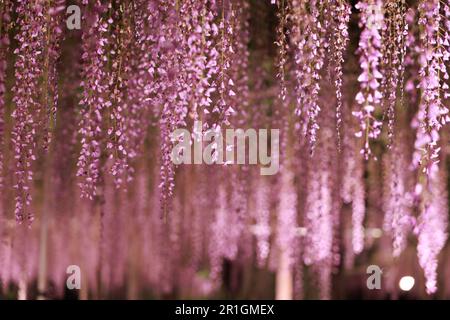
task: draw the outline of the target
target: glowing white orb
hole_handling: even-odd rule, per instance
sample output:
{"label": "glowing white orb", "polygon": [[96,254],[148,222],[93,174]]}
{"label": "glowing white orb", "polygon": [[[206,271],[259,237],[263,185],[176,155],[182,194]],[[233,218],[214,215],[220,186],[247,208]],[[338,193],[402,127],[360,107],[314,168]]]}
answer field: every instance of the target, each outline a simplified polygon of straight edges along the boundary
{"label": "glowing white orb", "polygon": [[382,231],[380,228],[374,228],[371,230],[371,234],[373,238],[379,238],[381,237],[383,232]]}
{"label": "glowing white orb", "polygon": [[415,279],[413,277],[409,276],[405,276],[400,279],[399,284],[400,289],[404,291],[410,291],[413,287],[415,283]]}

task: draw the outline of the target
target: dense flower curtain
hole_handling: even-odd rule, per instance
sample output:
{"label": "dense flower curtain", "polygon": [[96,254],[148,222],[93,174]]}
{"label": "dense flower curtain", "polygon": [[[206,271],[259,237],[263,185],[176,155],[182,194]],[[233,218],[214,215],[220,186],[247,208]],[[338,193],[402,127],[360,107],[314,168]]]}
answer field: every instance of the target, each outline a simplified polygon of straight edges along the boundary
{"label": "dense flower curtain", "polygon": [[[66,293],[67,266],[79,265],[83,281],[78,298],[178,298],[182,297],[301,298],[400,297],[397,281],[405,274],[416,277],[413,297],[450,297],[450,248],[447,244],[448,232],[449,111],[450,7],[448,0],[133,0],[0,0],[0,282],[2,286],[0,297],[25,298],[62,298]],[[179,128],[189,128],[193,141],[200,140],[205,130],[219,132],[229,128],[280,129],[280,169],[276,175],[262,176],[257,165],[223,164],[175,165],[171,155],[175,143],[172,133]],[[378,264],[383,270],[383,288],[377,294],[366,289],[366,267]],[[68,28],[70,16],[69,5],[79,9],[80,28]]]}

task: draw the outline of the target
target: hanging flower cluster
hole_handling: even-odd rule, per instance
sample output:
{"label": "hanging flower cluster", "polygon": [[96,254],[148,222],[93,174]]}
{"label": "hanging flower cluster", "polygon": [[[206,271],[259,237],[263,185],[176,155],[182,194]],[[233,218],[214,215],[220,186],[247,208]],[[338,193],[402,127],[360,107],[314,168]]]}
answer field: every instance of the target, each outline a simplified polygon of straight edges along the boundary
{"label": "hanging flower cluster", "polygon": [[[317,139],[317,132],[319,128],[317,121],[318,115],[321,109],[318,100],[322,75],[321,72],[324,65],[325,54],[329,45],[329,41],[327,37],[327,32],[330,24],[328,20],[331,13],[327,1],[317,0],[319,1],[293,1],[292,6],[293,15],[292,30],[295,52],[295,62],[298,69],[296,72],[296,97],[297,101],[296,114],[299,116],[303,115],[303,132],[307,136],[312,152]],[[340,65],[341,61],[335,61]],[[342,28],[342,23],[341,26],[336,28]],[[343,51],[343,48],[338,49]]]}
{"label": "hanging flower cluster", "polygon": [[448,201],[446,185],[442,181],[446,176],[436,176],[430,183],[429,200],[424,200],[421,206],[421,211],[416,232],[418,233],[418,242],[417,247],[420,266],[424,269],[426,280],[426,290],[428,294],[436,293],[437,287],[437,279],[438,255],[445,245],[448,235]]}
{"label": "hanging flower cluster", "polygon": [[420,198],[420,213],[417,230],[419,239],[417,246],[420,266],[424,269],[427,282],[426,287],[429,294],[434,293],[437,289],[436,281],[437,257],[444,245],[447,238],[447,227],[448,215],[445,210],[449,207],[445,195],[445,188],[440,180],[444,174],[439,165],[440,159],[440,132],[443,126],[450,121],[449,109],[444,103],[449,96],[448,92],[449,87],[448,63],[450,59],[448,29],[446,32],[444,27],[448,26],[449,8],[448,2],[434,1],[420,1],[418,7],[419,14],[420,38],[420,68],[419,72],[421,95],[416,119],[418,125],[414,147],[415,151],[413,155],[413,166],[419,170],[419,176],[416,187],[416,193]]}
{"label": "hanging flower cluster", "polygon": [[[438,144],[439,138],[439,132],[442,127],[450,121],[449,109],[445,106],[444,102],[449,96],[449,77],[446,64],[450,59],[448,31],[445,31],[445,26],[448,25],[448,11],[449,5],[445,3],[441,5],[441,1],[420,1],[418,9],[419,11],[419,25],[421,26],[420,41],[420,86],[422,93],[417,118],[420,124],[417,132],[417,136],[415,144],[416,152],[414,156],[414,163],[422,169],[428,175],[432,175],[437,168],[440,148]],[[446,16],[443,16],[442,12],[446,12]]]}
{"label": "hanging flower cluster", "polygon": [[380,105],[382,97],[382,93],[380,89],[380,83],[383,76],[380,72],[379,68],[382,55],[381,48],[381,32],[384,22],[384,16],[382,2],[378,0],[359,1],[356,6],[361,12],[360,20],[359,24],[362,29],[359,43],[360,65],[362,72],[358,78],[361,88],[355,99],[361,106],[361,110],[353,113],[360,120],[360,131],[357,132],[357,137],[364,137],[364,146],[361,152],[364,154],[364,157],[367,161],[371,155],[370,140],[378,137],[381,131],[381,127],[382,123],[376,118],[375,111]]}
{"label": "hanging flower cluster", "polygon": [[31,185],[33,178],[33,170],[32,166],[42,148],[46,149],[49,142],[48,124],[54,119],[57,95],[55,73],[55,60],[57,59],[58,41],[61,32],[58,15],[63,8],[60,1],[54,6],[50,6],[43,3],[32,3],[25,1],[19,1],[17,8],[20,30],[15,38],[19,44],[14,53],[17,57],[15,64],[15,74],[16,82],[13,89],[14,95],[13,102],[17,107],[11,115],[16,122],[12,131],[12,141],[14,146],[15,194],[15,210],[16,220],[20,223],[26,220],[33,221],[33,215],[30,210],[31,200]]}
{"label": "hanging flower cluster", "polygon": [[383,96],[386,103],[386,112],[388,119],[388,134],[389,146],[391,146],[394,132],[395,110],[398,96],[397,92],[399,91],[403,101],[403,89],[404,63],[406,51],[406,43],[405,38],[408,34],[408,25],[406,22],[406,6],[405,1],[388,1],[384,4],[385,20],[382,32],[382,66],[384,75],[381,87],[383,91]]}
{"label": "hanging flower cluster", "polygon": [[340,149],[341,140],[340,135],[341,137],[340,129],[342,121],[342,97],[343,75],[343,70],[344,56],[347,46],[349,38],[348,29],[348,25],[350,20],[351,8],[349,4],[345,1],[337,1],[335,2],[331,1],[331,14],[334,18],[331,23],[333,32],[330,35],[330,54],[333,55],[332,61],[334,76],[334,82],[336,89],[336,97],[337,101],[336,108],[336,127],[338,142],[338,148]]}
{"label": "hanging flower cluster", "polygon": [[401,169],[409,166],[405,156],[407,152],[402,144],[395,144],[393,148],[391,156],[385,161],[387,162],[386,179],[387,183],[385,193],[384,205],[385,209],[384,228],[387,232],[391,234],[393,243],[393,257],[399,257],[406,247],[408,234],[416,222],[412,215],[413,199],[411,184],[411,177],[410,172]]}
{"label": "hanging flower cluster", "polygon": [[11,21],[11,4],[8,0],[3,3],[2,11],[0,11],[1,18],[0,31],[0,192],[3,192],[3,182],[4,158],[3,154],[4,144],[4,134],[5,120],[4,122],[5,112],[6,77],[7,67],[7,58],[8,50],[10,43],[8,32],[9,30],[9,25]]}
{"label": "hanging flower cluster", "polygon": [[[75,2],[81,9],[81,30],[65,28],[67,0],[0,0],[0,279],[0,298],[18,286],[18,298],[56,298],[64,296],[66,266],[76,264],[84,271],[80,298],[139,298],[149,295],[159,298],[196,297],[317,298],[354,297],[367,283],[354,280],[372,263],[386,270],[410,270],[417,284],[410,297],[422,297],[422,293],[449,299],[445,273],[448,268],[448,136],[449,108],[450,12],[448,0],[312,0],[175,0],[84,0]],[[244,138],[245,163],[207,164],[194,159],[195,165],[175,165],[171,154],[178,142],[173,131],[186,128],[192,149],[213,150],[217,160],[221,141],[204,141],[206,130],[226,134],[226,128],[257,131],[259,159],[263,150],[281,165],[276,175],[260,176],[261,163],[249,164],[250,138]],[[279,128],[279,155],[273,143],[264,144],[259,131],[267,128],[271,139]],[[397,289],[387,285],[378,294],[396,298]],[[223,145],[224,154],[236,145]]]}
{"label": "hanging flower cluster", "polygon": [[100,161],[102,150],[102,122],[104,109],[112,103],[106,100],[107,96],[106,50],[109,43],[107,38],[108,22],[101,16],[105,10],[98,1],[93,4],[92,15],[84,19],[91,24],[84,29],[82,38],[83,42],[83,60],[84,64],[83,73],[83,81],[81,85],[83,89],[83,95],[79,105],[83,106],[79,132],[81,137],[81,149],[77,164],[78,169],[77,176],[83,177],[80,183],[81,195],[92,200],[97,194],[97,185],[100,178]]}

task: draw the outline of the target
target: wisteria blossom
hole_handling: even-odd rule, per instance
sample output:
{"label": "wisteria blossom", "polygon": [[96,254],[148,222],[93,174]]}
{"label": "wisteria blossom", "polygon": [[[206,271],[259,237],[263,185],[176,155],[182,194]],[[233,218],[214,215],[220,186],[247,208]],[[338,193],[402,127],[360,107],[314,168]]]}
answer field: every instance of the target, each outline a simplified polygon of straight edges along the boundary
{"label": "wisteria blossom", "polygon": [[[449,299],[449,191],[450,11],[449,0],[102,0],[0,0],[0,299],[296,299]],[[383,272],[381,289],[367,289],[367,267],[378,266]],[[73,290],[67,286],[69,270],[81,271],[81,287]],[[270,158],[280,164],[277,174],[266,176],[260,174]],[[183,130],[186,145],[178,149],[177,130]],[[181,164],[173,160],[175,152],[193,161]],[[198,160],[210,152],[214,160],[207,165]],[[241,161],[220,161],[219,154],[226,154]]]}
{"label": "wisteria blossom", "polygon": [[419,262],[424,271],[426,280],[426,291],[430,294],[435,293],[437,289],[437,271],[438,261],[437,257],[444,246],[448,236],[448,202],[446,189],[446,185],[442,176],[433,178],[430,188],[429,201],[425,200],[421,205],[421,211],[416,232],[418,233],[418,242],[417,246]]}
{"label": "wisteria blossom", "polygon": [[380,87],[380,83],[383,76],[380,71],[380,63],[382,55],[381,48],[381,31],[383,27],[384,21],[382,1],[378,0],[366,0],[358,2],[356,7],[360,12],[360,18],[359,25],[362,29],[360,37],[358,50],[360,55],[360,66],[362,71],[358,78],[360,85],[360,90],[356,95],[355,99],[361,107],[360,111],[355,111],[354,114],[360,121],[360,131],[356,132],[357,137],[362,137],[364,140],[364,146],[361,151],[367,161],[372,153],[370,145],[370,141],[377,138],[380,134],[381,130],[381,123],[376,116],[376,109],[380,107],[382,97],[382,93]]}

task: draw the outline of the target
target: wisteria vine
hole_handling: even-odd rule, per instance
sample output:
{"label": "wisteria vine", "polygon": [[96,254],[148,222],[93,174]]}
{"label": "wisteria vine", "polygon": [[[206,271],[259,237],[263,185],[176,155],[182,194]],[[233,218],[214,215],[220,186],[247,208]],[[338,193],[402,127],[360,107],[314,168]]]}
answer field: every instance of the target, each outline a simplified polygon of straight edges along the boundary
{"label": "wisteria vine", "polygon": [[[17,285],[20,297],[33,295],[33,280],[38,281],[39,296],[62,296],[66,264],[73,260],[86,274],[80,298],[105,298],[124,291],[127,298],[136,298],[147,292],[158,298],[236,296],[291,298],[350,298],[353,288],[343,286],[350,274],[359,273],[369,265],[383,264],[383,269],[402,270],[406,260],[419,283],[414,296],[448,297],[448,288],[440,275],[448,268],[448,213],[450,61],[450,5],[448,0],[263,0],[71,0],[0,0],[0,281],[6,293],[11,284]],[[176,165],[171,153],[178,142],[173,132],[182,127],[190,132],[188,146],[213,150],[216,161],[221,141],[203,141],[207,129],[217,134],[229,129],[280,129],[280,172],[272,176],[259,176],[261,164],[237,164],[229,161],[213,164],[199,163],[196,157],[193,165]],[[66,23],[69,4],[80,8],[80,29],[70,29]],[[398,297],[391,285],[381,291],[388,297]],[[264,293],[263,286],[273,286],[274,293]],[[412,251],[417,263],[409,263]],[[270,154],[274,146],[262,148]],[[244,150],[251,149],[247,138]],[[224,145],[229,152],[234,145]]]}

